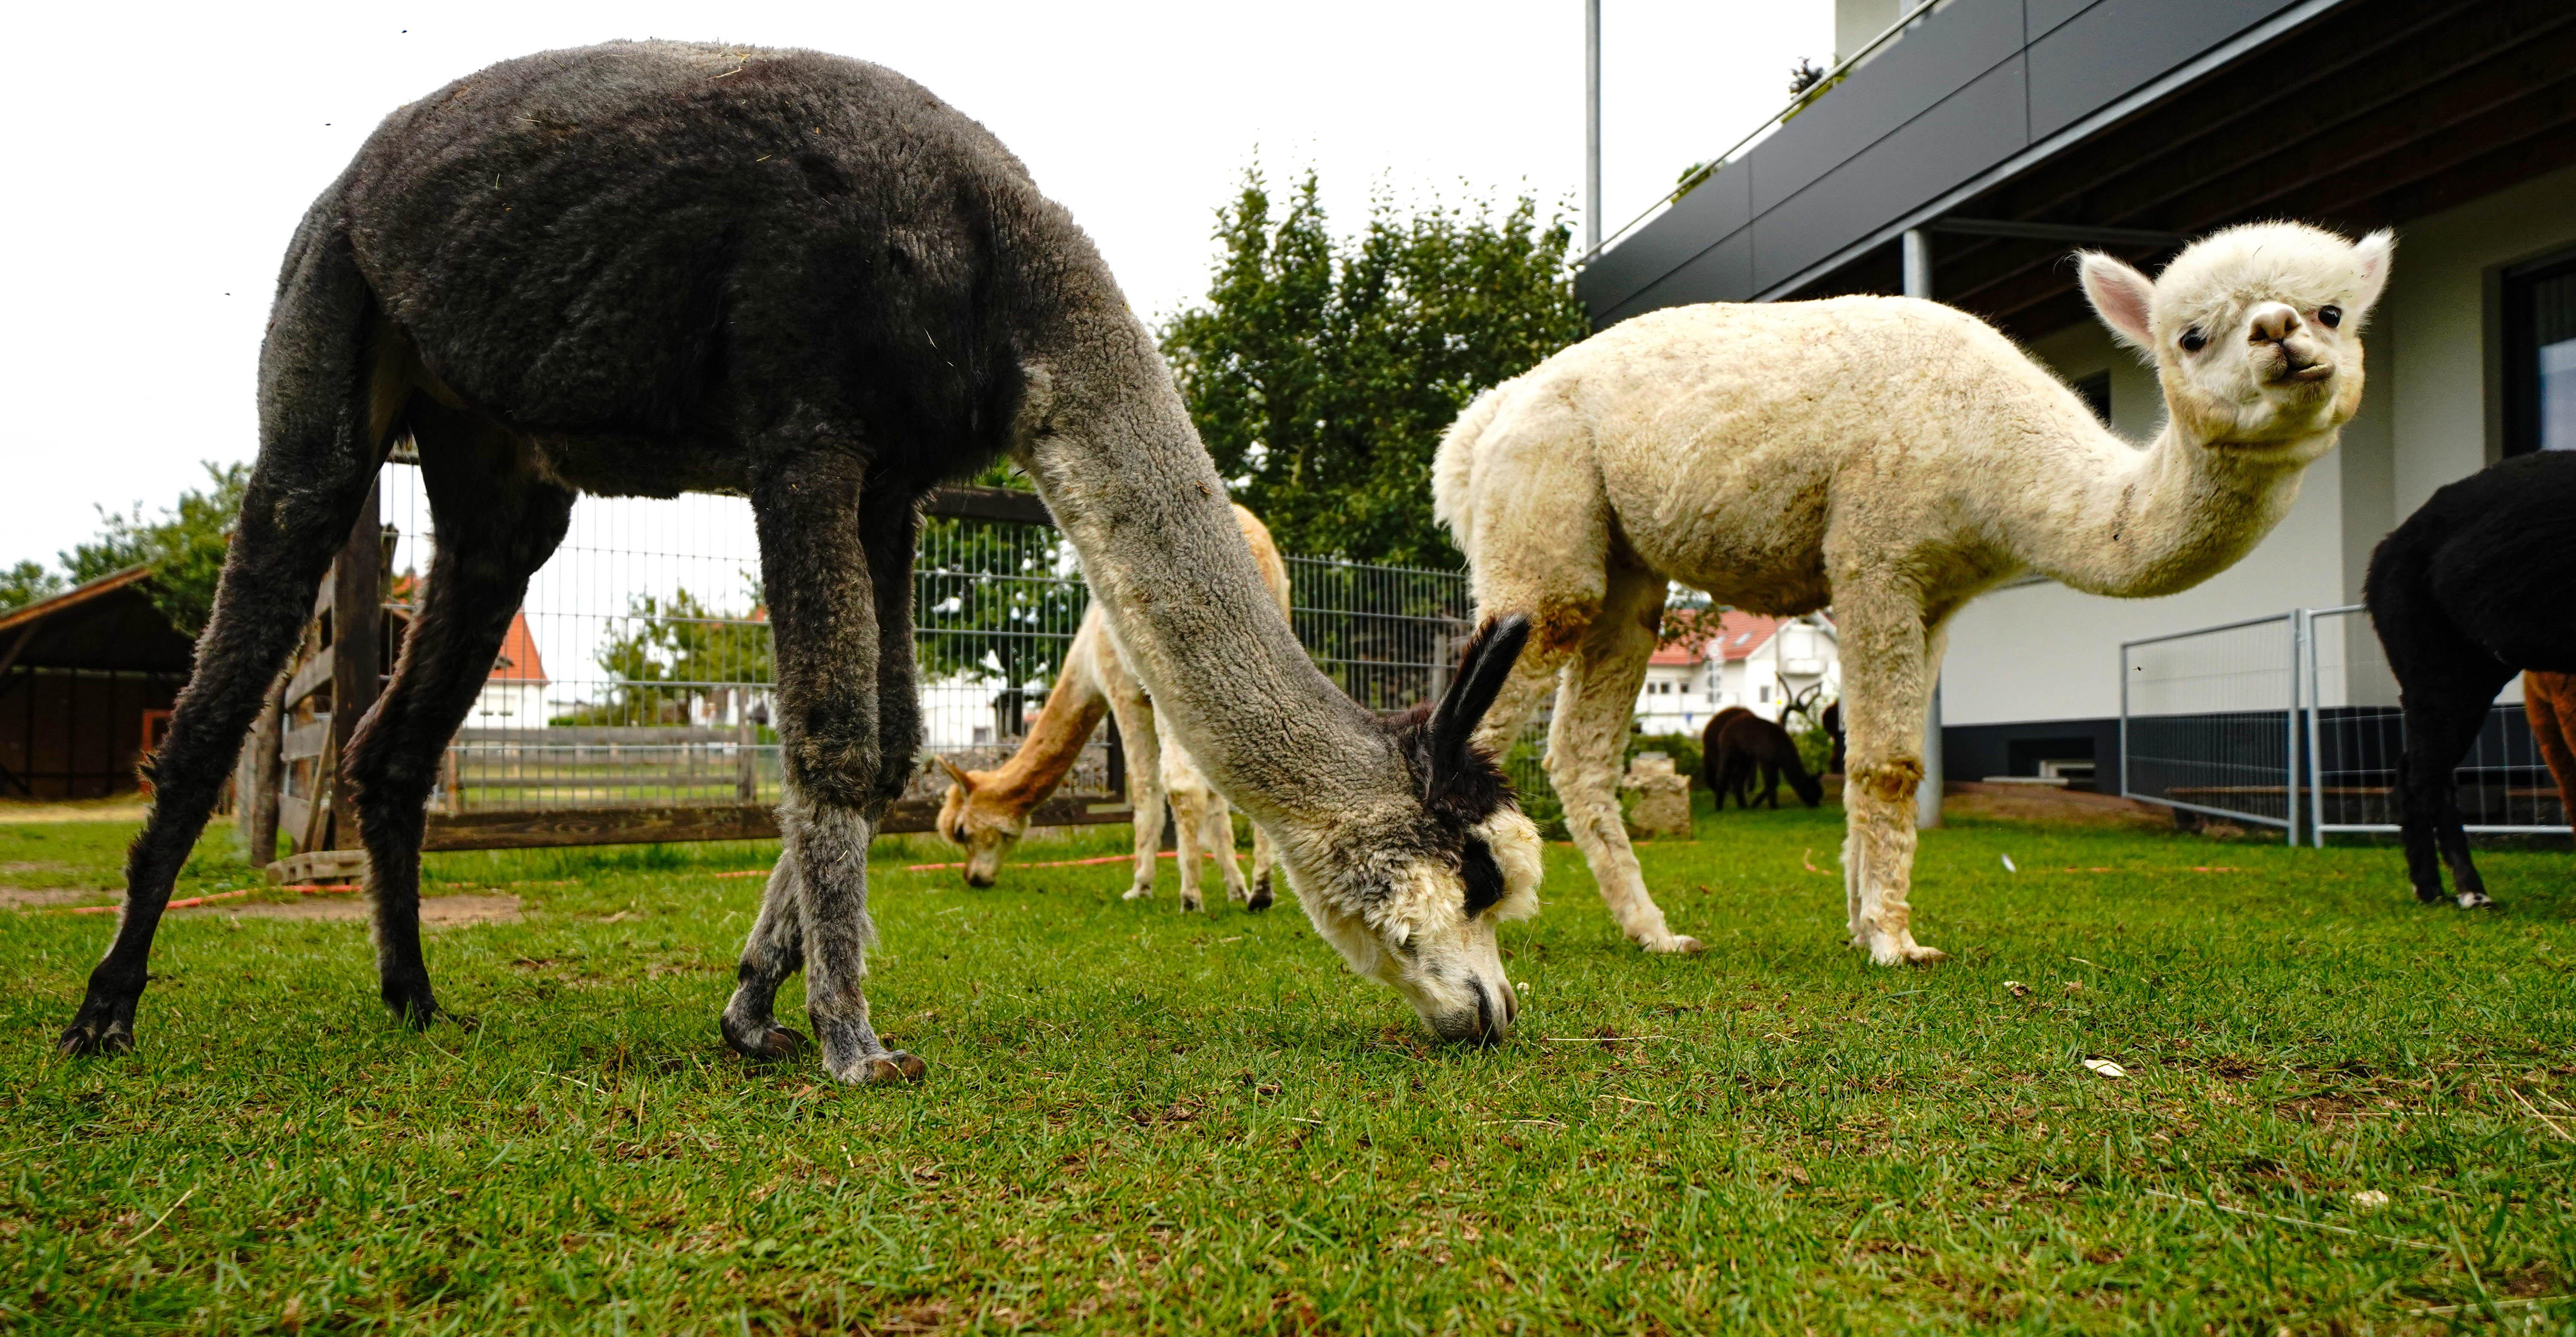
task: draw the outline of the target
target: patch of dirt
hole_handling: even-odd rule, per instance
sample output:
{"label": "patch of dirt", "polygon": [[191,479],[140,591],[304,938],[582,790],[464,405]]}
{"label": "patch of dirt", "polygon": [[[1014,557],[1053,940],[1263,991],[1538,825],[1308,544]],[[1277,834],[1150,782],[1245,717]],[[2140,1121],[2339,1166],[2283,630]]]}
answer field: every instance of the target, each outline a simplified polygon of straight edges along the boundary
{"label": "patch of dirt", "polygon": [[88,903],[112,903],[118,898],[116,893],[106,890],[73,888],[51,889],[34,889],[0,886],[0,909],[31,909]]}
{"label": "patch of dirt", "polygon": [[1946,793],[1943,799],[1944,813],[1967,818],[2140,830],[2170,828],[2169,820],[2131,808],[2102,803],[2090,795],[2079,797],[2043,787],[2030,785],[2029,792],[1986,792]]}
{"label": "patch of dirt", "polygon": [[[372,904],[362,896],[309,897],[293,903],[261,902],[212,904],[170,912],[176,914],[319,922],[363,922],[372,919]],[[419,903],[424,927],[435,928],[494,923],[516,923],[521,919],[521,901],[516,895],[458,895],[426,897]]]}

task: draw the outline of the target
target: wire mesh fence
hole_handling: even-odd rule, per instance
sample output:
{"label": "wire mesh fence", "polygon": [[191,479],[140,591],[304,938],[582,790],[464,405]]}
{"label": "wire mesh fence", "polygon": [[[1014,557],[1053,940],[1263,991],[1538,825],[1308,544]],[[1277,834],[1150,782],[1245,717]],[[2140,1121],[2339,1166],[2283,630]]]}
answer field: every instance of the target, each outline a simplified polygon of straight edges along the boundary
{"label": "wire mesh fence", "polygon": [[2121,794],[2191,812],[2285,829],[2295,839],[2298,700],[2298,615],[2282,615],[2124,643],[2122,647]]}
{"label": "wire mesh fence", "polygon": [[[2351,605],[2282,615],[2128,643],[2123,645],[2123,794],[2185,810],[2283,828],[2290,839],[2322,842],[2328,834],[2398,831],[2395,788],[2406,736],[2397,683],[2364,608]],[[2499,694],[2471,748],[2453,774],[2465,830],[2488,834],[2544,834],[2569,832],[2569,819],[2525,715],[2518,678]]]}
{"label": "wire mesh fence", "polygon": [[[770,634],[751,508],[740,499],[693,494],[674,499],[585,498],[575,507],[566,540],[533,580],[467,722],[448,751],[434,805],[448,813],[777,801],[782,789]],[[1016,748],[1059,674],[1089,601],[1074,552],[1060,532],[1045,524],[938,516],[926,518],[916,554],[914,636],[927,752],[975,769],[992,767]],[[1365,708],[1400,711],[1439,692],[1473,614],[1464,573],[1289,557],[1294,626],[1318,666]],[[398,458],[382,478],[389,636],[399,643],[434,563],[436,536],[417,466]],[[1068,795],[1111,795],[1115,766],[1106,728],[1094,736],[1061,788]],[[937,798],[945,777],[925,763],[906,798]]]}
{"label": "wire mesh fence", "polygon": [[[2309,612],[2307,699],[2311,703],[2306,742],[2310,757],[2307,819],[2317,840],[2337,832],[2393,832],[2399,828],[2394,792],[2405,732],[2397,685],[2365,610],[2356,605]],[[2525,715],[2519,676],[2497,697],[2469,752],[2454,772],[2455,792],[2466,831],[2531,834],[2568,831],[2570,821]]]}

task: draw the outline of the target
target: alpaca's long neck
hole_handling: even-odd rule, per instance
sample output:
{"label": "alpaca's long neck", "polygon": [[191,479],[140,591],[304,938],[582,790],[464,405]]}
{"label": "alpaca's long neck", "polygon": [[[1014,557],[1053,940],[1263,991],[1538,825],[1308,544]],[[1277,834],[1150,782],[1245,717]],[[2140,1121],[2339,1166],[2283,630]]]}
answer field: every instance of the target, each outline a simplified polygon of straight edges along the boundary
{"label": "alpaca's long neck", "polygon": [[1091,735],[1107,711],[1107,698],[1081,658],[1086,648],[1079,636],[1037,719],[1020,748],[997,768],[979,775],[974,791],[1022,816],[1047,799],[1076,765]]}
{"label": "alpaca's long neck", "polygon": [[2037,466],[1998,503],[2011,509],[2002,542],[2020,564],[2079,590],[2118,597],[2154,597],[2190,588],[2232,565],[2255,547],[2283,518],[2297,499],[2303,468],[2334,443],[2332,430],[2299,442],[2251,447],[2208,443],[2170,420],[2149,447],[2139,450],[2091,422],[2089,416],[2032,440],[2028,458]]}
{"label": "alpaca's long neck", "polygon": [[1091,594],[1106,610],[1124,660],[1153,697],[1158,727],[1177,737],[1217,788],[1287,839],[1316,835],[1410,798],[1401,764],[1375,723],[1313,667],[1259,574],[1215,470],[1190,423],[1168,370],[1141,325],[1120,306],[1092,307],[1055,326],[1025,360],[1028,382],[1017,426],[1025,466],[1080,555]]}

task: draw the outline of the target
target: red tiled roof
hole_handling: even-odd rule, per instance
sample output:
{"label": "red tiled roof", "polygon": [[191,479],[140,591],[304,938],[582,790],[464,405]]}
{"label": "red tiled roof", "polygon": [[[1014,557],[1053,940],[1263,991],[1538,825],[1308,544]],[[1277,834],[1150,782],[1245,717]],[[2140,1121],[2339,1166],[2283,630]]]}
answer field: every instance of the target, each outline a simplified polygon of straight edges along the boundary
{"label": "red tiled roof", "polygon": [[542,664],[541,656],[526,622],[524,609],[515,610],[489,678],[493,682],[521,682],[545,685],[549,682]]}
{"label": "red tiled roof", "polygon": [[1778,628],[1792,619],[1771,617],[1729,609],[1721,614],[1719,632],[1712,640],[1696,644],[1685,642],[1659,648],[1649,660],[1654,665],[1682,666],[1700,663],[1714,657],[1727,662],[1741,662],[1769,641]]}

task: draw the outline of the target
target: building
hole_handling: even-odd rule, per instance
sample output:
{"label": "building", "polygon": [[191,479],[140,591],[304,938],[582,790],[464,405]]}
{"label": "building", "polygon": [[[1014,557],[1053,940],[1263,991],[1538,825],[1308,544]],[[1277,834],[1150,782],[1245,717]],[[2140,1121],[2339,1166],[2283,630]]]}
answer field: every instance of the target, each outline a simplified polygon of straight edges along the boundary
{"label": "building", "polygon": [[[2392,283],[2369,322],[2369,389],[2337,452],[2309,470],[2298,505],[2260,547],[2228,572],[2169,599],[2113,601],[2032,579],[1987,593],[1954,617],[1941,685],[1944,771],[1953,779],[2118,767],[2122,642],[2357,599],[2371,548],[2437,488],[2511,454],[2576,444],[2576,9],[2562,0],[1944,0],[1877,44],[1818,97],[1586,266],[1577,286],[1598,327],[1683,302],[1780,300],[1902,288],[1905,237],[1926,253],[1930,295],[1994,321],[2090,398],[2114,429],[2142,444],[2158,430],[2164,407],[2154,374],[2090,318],[2063,258],[2077,244],[2109,250],[2152,270],[2186,237],[2233,223],[2288,216],[2348,231],[2394,226],[2400,238]],[[1851,55],[1899,16],[1899,0],[1841,0],[1836,31]]]}
{"label": "building", "polygon": [[523,608],[515,611],[493,666],[477,696],[465,728],[538,728],[547,725],[549,707],[544,695],[550,682]]}
{"label": "building", "polygon": [[1715,711],[1741,705],[1768,719],[1778,719],[1789,701],[1809,692],[1818,704],[1838,697],[1840,674],[1835,633],[1830,619],[1820,615],[1781,619],[1727,609],[1714,636],[1659,648],[1652,657],[1637,703],[1637,726],[1642,733],[1697,732]]}
{"label": "building", "polygon": [[150,597],[150,568],[137,565],[0,615],[0,797],[50,799],[99,797],[137,789],[139,763],[154,744],[193,662],[194,638],[175,627]]}

